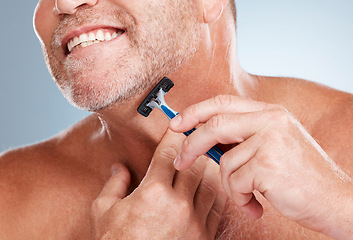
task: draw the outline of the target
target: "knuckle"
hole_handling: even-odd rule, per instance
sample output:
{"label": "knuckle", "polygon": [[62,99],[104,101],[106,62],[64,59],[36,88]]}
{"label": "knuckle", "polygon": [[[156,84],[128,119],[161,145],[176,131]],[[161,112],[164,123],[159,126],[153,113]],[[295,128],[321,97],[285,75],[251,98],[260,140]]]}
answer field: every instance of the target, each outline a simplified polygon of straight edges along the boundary
{"label": "knuckle", "polygon": [[213,216],[217,219],[220,220],[222,216],[224,209],[224,207],[222,206],[218,206],[214,205],[211,209],[209,214]]}
{"label": "knuckle", "polygon": [[208,181],[204,179],[205,180],[202,180],[201,184],[205,190],[205,192],[212,193],[210,194],[215,195],[217,192],[218,194],[218,189],[217,185],[214,184],[209,181]]}
{"label": "knuckle", "polygon": [[267,151],[262,151],[253,157],[253,161],[257,162],[256,163],[256,166],[260,167],[262,169],[274,169],[274,165],[272,164],[273,156]]}
{"label": "knuckle", "polygon": [[191,168],[187,170],[188,174],[190,174],[193,178],[197,178],[201,176],[201,170],[198,166],[197,164],[194,164]]}
{"label": "knuckle", "polygon": [[157,153],[158,156],[162,158],[168,159],[169,160],[173,160],[177,157],[178,153],[178,149],[177,147],[173,145],[174,146],[165,146],[161,147]]}
{"label": "knuckle", "polygon": [[186,216],[186,218],[191,215],[193,210],[193,206],[191,206],[190,202],[185,199],[180,199],[177,204],[178,208],[178,214],[181,218],[185,218]]}
{"label": "knuckle", "polygon": [[159,199],[163,199],[167,197],[168,193],[168,189],[167,189],[166,185],[160,182],[155,181],[155,182],[150,183],[145,189],[146,190],[142,192],[142,198],[147,202],[151,202],[151,200]]}
{"label": "knuckle", "polygon": [[101,197],[97,198],[92,204],[91,207],[91,211],[93,215],[97,215],[105,209],[106,209],[107,205],[107,199],[106,201],[105,197]]}
{"label": "knuckle", "polygon": [[225,116],[221,114],[222,115],[217,115],[211,118],[207,123],[207,127],[212,131],[213,131],[223,126],[221,125],[224,125],[225,121],[226,121]]}
{"label": "knuckle", "polygon": [[188,108],[188,112],[186,113],[188,113],[192,116],[196,115],[197,117],[198,111],[197,105],[193,105]]}
{"label": "knuckle", "polygon": [[283,120],[289,119],[288,118],[289,116],[288,111],[283,108],[279,108],[281,109],[276,109],[274,112],[278,119]]}
{"label": "knuckle", "polygon": [[270,111],[270,118],[273,123],[275,123],[274,126],[276,127],[280,127],[282,128],[289,125],[289,124],[292,120],[292,118],[290,114],[284,107],[280,106],[279,107]]}
{"label": "knuckle", "polygon": [[231,104],[233,99],[231,95],[219,95],[215,97],[214,100],[215,105],[219,107],[225,107]]}

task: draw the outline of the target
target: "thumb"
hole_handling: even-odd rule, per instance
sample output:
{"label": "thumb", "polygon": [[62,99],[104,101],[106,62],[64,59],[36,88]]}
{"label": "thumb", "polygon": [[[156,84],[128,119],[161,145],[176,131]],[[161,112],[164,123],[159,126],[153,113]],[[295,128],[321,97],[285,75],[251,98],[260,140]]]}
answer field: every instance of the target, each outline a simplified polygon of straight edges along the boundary
{"label": "thumb", "polygon": [[114,163],[111,168],[112,174],[111,178],[107,181],[102,190],[98,198],[99,198],[105,202],[105,205],[111,206],[118,200],[120,200],[127,196],[128,187],[130,186],[130,175],[129,171],[123,164],[119,163]]}
{"label": "thumb", "polygon": [[116,203],[126,196],[128,188],[130,184],[130,174],[127,168],[123,164],[119,163],[114,163],[111,168],[112,172],[111,178],[107,181],[98,197],[92,204],[91,208],[91,212],[93,219],[100,219],[109,209],[113,207],[115,203]]}

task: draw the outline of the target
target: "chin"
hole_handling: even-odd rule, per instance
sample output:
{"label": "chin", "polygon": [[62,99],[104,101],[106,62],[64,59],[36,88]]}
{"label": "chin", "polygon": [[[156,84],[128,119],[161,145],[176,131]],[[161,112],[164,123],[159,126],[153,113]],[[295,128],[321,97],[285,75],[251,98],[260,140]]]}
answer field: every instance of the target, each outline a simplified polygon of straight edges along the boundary
{"label": "chin", "polygon": [[[133,77],[115,76],[110,76],[110,79],[125,79],[123,80],[110,81],[107,79],[102,79],[102,77],[88,77],[76,78],[75,82],[73,82],[59,86],[61,91],[64,96],[73,106],[82,110],[94,112],[107,108],[116,103],[125,103],[141,93],[147,88],[153,85],[153,81],[150,77],[146,80],[142,75],[133,75]],[[100,78],[100,81],[95,80]]]}

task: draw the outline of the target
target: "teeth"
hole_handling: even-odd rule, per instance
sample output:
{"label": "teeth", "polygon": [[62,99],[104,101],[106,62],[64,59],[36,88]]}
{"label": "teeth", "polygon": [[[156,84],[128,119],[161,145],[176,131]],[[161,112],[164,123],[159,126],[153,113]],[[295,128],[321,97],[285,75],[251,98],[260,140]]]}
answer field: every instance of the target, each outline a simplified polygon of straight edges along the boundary
{"label": "teeth", "polygon": [[74,46],[79,44],[79,38],[77,37],[76,36],[73,40],[73,44]]}
{"label": "teeth", "polygon": [[81,34],[79,37],[79,41],[81,42],[85,42],[88,41],[88,37],[87,34]]}
{"label": "teeth", "polygon": [[73,47],[73,41],[69,41],[68,44],[68,49],[70,52]]}
{"label": "teeth", "polygon": [[96,35],[96,39],[102,41],[104,41],[104,35],[102,30],[98,30]]}
{"label": "teeth", "polygon": [[94,33],[92,31],[89,35],[88,41],[89,40],[90,41],[94,41],[96,38]]}
{"label": "teeth", "polygon": [[76,48],[86,47],[96,43],[99,43],[104,41],[108,41],[116,38],[121,35],[125,31],[120,30],[117,32],[112,33],[114,34],[110,34],[110,32],[104,31],[100,29],[96,32],[96,34],[93,33],[95,32],[90,32],[89,34],[85,33],[81,34],[81,35],[70,40],[67,45],[69,52],[72,52],[73,49]]}
{"label": "teeth", "polygon": [[112,35],[108,32],[107,31],[104,37],[106,41],[108,41],[112,39],[111,36]]}

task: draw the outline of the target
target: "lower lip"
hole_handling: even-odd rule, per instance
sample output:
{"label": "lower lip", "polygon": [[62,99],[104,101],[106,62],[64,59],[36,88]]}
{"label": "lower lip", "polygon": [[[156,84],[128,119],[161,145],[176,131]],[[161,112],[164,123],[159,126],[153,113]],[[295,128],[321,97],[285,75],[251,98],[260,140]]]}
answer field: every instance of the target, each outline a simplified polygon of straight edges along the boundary
{"label": "lower lip", "polygon": [[118,41],[120,41],[122,47],[124,44],[124,40],[127,41],[126,32],[124,32],[124,33],[117,37],[113,39],[108,41],[104,41],[99,43],[95,43],[91,45],[84,47],[82,47],[78,49],[76,49],[71,52],[69,52],[66,54],[67,56],[72,55],[81,54],[86,54],[86,52],[91,50],[95,48],[93,47],[106,46],[114,43],[114,44]]}

